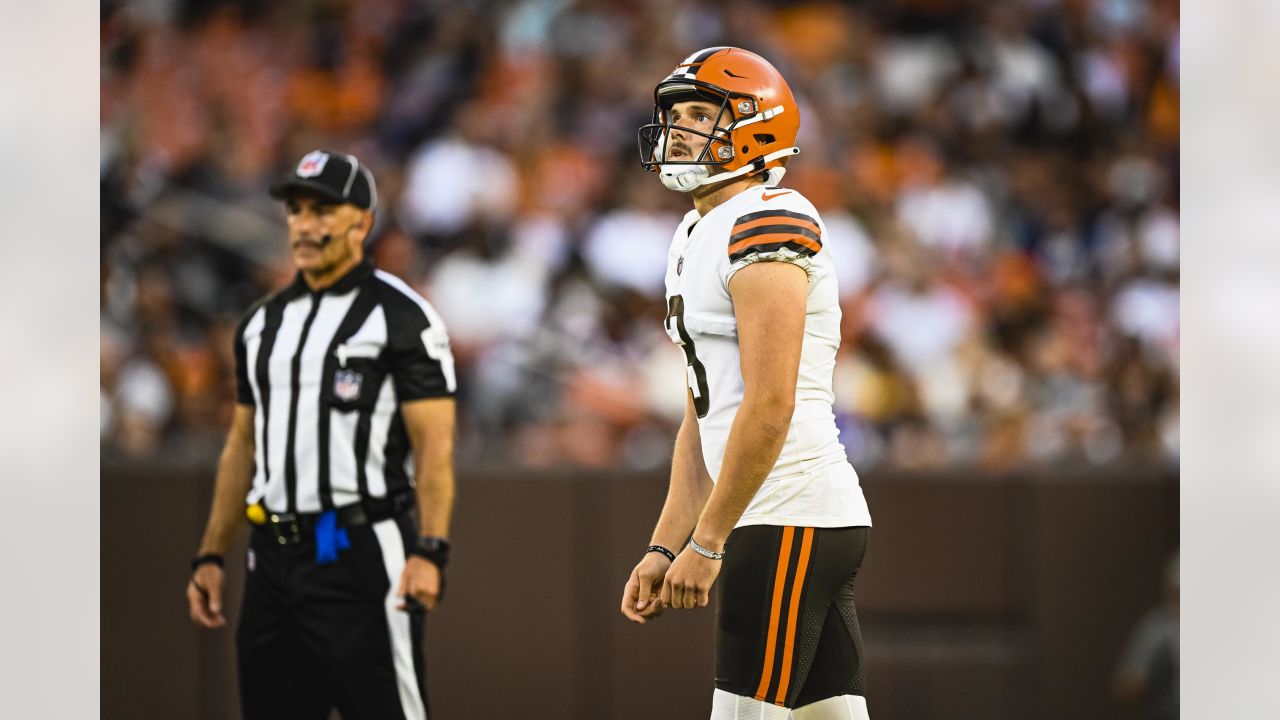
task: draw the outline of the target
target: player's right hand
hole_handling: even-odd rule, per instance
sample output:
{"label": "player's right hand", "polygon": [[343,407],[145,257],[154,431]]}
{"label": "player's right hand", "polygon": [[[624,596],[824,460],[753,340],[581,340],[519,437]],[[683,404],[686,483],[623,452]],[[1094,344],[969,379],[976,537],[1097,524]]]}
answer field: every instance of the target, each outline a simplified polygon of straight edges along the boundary
{"label": "player's right hand", "polygon": [[621,613],[633,622],[643,624],[649,619],[659,616],[664,608],[659,595],[665,575],[672,562],[657,552],[651,552],[646,554],[633,570],[624,588],[621,606]]}
{"label": "player's right hand", "polygon": [[192,575],[187,585],[186,591],[191,619],[198,625],[210,629],[226,626],[226,619],[222,611],[222,596],[224,573],[221,567],[212,563],[206,563],[199,566]]}

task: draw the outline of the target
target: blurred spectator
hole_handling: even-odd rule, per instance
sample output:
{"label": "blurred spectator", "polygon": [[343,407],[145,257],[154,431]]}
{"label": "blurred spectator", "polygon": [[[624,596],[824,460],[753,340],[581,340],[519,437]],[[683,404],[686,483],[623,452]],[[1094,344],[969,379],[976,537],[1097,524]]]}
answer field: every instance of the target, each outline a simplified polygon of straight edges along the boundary
{"label": "blurred spectator", "polygon": [[1176,554],[1167,564],[1159,604],[1145,613],[1127,639],[1113,677],[1113,692],[1120,701],[1141,705],[1144,720],[1176,720],[1180,717],[1179,690],[1180,685],[1179,598],[1179,562]]}
{"label": "blurred spectator", "polygon": [[205,446],[223,433],[231,403],[228,333],[241,309],[284,279],[282,220],[264,186],[290,159],[314,147],[348,148],[370,159],[383,189],[373,251],[380,265],[423,290],[450,323],[461,382],[460,462],[647,466],[661,461],[684,406],[681,356],[661,331],[666,250],[687,203],[638,167],[634,130],[650,116],[653,85],[693,49],[739,43],[769,57],[791,81],[804,115],[800,145],[785,182],[805,192],[822,212],[840,282],[844,337],[835,372],[836,411],[849,454],[859,468],[980,463],[997,469],[1038,462],[1177,462],[1179,442],[1178,7],[1167,0],[1087,0],[1077,3],[927,3],[887,0],[870,8],[825,2],[633,3],[616,0],[526,0],[502,3],[325,0],[315,3],[176,2],[104,4],[102,11],[102,295],[101,432],[104,449],[144,456]]}
{"label": "blurred spectator", "polygon": [[469,106],[460,112],[451,133],[427,143],[409,158],[406,171],[407,179],[397,210],[399,218],[413,234],[431,237],[452,237],[474,222],[491,223],[507,221],[514,207],[518,191],[518,178],[509,158],[484,140],[492,123],[480,106]]}

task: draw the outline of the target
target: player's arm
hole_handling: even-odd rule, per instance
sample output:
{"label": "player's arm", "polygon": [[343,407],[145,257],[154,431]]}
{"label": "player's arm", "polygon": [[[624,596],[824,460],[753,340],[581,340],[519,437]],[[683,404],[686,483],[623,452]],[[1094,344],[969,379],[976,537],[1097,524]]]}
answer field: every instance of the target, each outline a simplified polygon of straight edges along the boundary
{"label": "player's arm", "polygon": [[[736,272],[728,283],[737,318],[741,372],[744,382],[744,396],[730,430],[719,476],[691,536],[704,549],[721,553],[726,539],[776,462],[784,444],[792,416],[804,328],[808,282],[805,269],[785,262],[756,262]],[[668,570],[661,592],[662,603],[677,608],[705,607],[709,602],[709,592],[720,570],[721,561],[701,556],[690,547],[685,549]]]}
{"label": "player's arm", "polygon": [[650,545],[658,545],[676,551],[680,549],[692,530],[712,490],[713,484],[703,457],[700,434],[692,396],[688,393],[685,413],[675,441],[668,492],[663,508],[651,538]]}
{"label": "player's arm", "polygon": [[795,394],[804,333],[808,287],[808,276],[803,268],[784,262],[755,262],[732,276],[729,286],[737,321],[744,395],[729,433],[719,478],[692,535],[699,544],[716,552],[723,550],[725,540],[776,463],[787,436],[795,404]]}
{"label": "player's arm", "polygon": [[[254,467],[254,409],[253,405],[237,404],[218,467],[211,510],[197,555],[226,555],[244,518],[244,506]],[[222,627],[226,621],[222,613],[223,572],[221,567],[212,563],[200,565],[193,573],[187,589],[191,618],[199,625],[210,628]]]}
{"label": "player's arm", "polygon": [[[667,496],[650,541],[650,545],[659,545],[676,553],[683,546],[711,492],[712,482],[704,461],[695,407],[689,394],[683,419],[677,434],[673,452],[672,467]],[[663,606],[656,600],[665,574],[671,563],[666,556],[656,552],[649,552],[644,555],[632,572],[624,588],[621,610],[625,617],[639,623],[660,613]]]}

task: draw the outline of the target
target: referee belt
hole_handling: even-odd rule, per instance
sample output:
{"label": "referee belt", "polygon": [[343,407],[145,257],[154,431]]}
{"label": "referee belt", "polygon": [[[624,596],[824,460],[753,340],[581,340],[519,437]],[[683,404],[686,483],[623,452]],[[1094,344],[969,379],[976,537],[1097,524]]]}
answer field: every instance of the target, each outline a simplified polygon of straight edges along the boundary
{"label": "referee belt", "polygon": [[[372,498],[333,509],[339,527],[352,528],[375,523],[401,515],[414,507],[415,494],[411,491],[398,494],[389,498]],[[255,530],[271,534],[279,545],[295,544],[314,539],[314,530],[323,512],[305,513],[277,513],[266,510],[262,522],[252,522]]]}

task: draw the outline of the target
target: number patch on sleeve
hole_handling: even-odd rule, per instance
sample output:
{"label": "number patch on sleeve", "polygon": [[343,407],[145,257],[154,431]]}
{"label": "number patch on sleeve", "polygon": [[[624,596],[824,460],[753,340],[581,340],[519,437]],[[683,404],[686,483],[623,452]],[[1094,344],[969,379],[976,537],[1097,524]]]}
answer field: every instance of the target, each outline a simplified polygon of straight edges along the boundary
{"label": "number patch on sleeve", "polygon": [[456,377],[453,358],[447,333],[442,325],[432,325],[421,332],[421,339],[428,356],[439,363],[449,392],[456,392]]}

